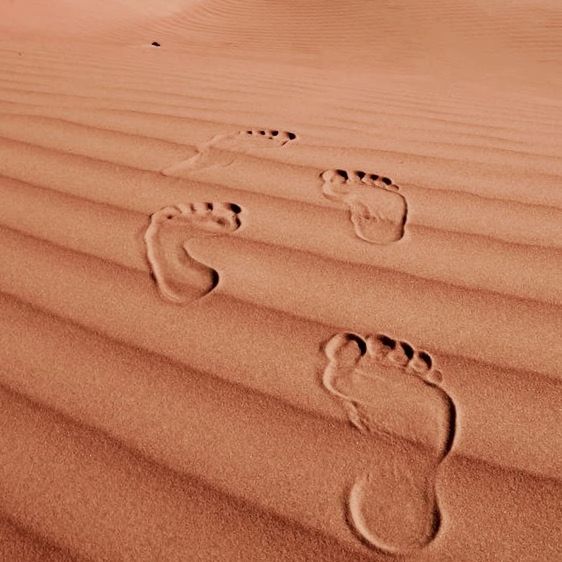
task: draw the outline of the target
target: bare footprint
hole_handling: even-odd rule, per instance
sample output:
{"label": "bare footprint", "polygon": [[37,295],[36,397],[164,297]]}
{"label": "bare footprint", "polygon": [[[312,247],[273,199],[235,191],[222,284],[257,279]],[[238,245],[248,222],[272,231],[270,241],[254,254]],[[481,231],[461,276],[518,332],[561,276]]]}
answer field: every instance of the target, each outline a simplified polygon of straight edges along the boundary
{"label": "bare footprint", "polygon": [[323,193],[327,198],[344,203],[350,211],[350,218],[358,237],[368,242],[381,244],[385,244],[398,241],[403,237],[407,215],[407,204],[405,198],[398,192],[399,188],[390,178],[360,171],[334,170],[326,170],[321,175]]}
{"label": "bare footprint", "polygon": [[193,203],[188,205],[180,204],[163,208],[151,215],[149,225],[144,236],[149,264],[160,294],[164,299],[177,304],[185,304],[203,296],[211,291],[218,283],[218,273],[210,267],[194,259],[185,247],[190,239],[233,233],[240,225],[239,214],[242,210],[237,205],[226,203]]}
{"label": "bare footprint", "polygon": [[441,516],[435,490],[437,468],[451,449],[455,432],[456,412],[452,399],[440,386],[442,375],[434,366],[434,362],[429,353],[415,350],[410,344],[379,334],[364,338],[350,333],[339,333],[324,346],[328,362],[323,375],[324,388],[339,400],[352,424],[363,433],[374,433],[395,441],[401,437],[419,444],[410,451],[425,450],[427,454],[396,455],[396,459],[377,459],[372,469],[354,482],[348,497],[348,521],[362,541],[382,551],[395,554],[409,552],[423,547],[433,540],[441,526]]}
{"label": "bare footprint", "polygon": [[197,153],[189,159],[173,165],[162,170],[163,175],[174,176],[182,176],[189,172],[214,166],[227,166],[233,163],[239,154],[257,153],[266,150],[282,147],[296,139],[297,135],[291,132],[272,129],[248,129],[232,134],[217,135],[207,142],[197,147]]}

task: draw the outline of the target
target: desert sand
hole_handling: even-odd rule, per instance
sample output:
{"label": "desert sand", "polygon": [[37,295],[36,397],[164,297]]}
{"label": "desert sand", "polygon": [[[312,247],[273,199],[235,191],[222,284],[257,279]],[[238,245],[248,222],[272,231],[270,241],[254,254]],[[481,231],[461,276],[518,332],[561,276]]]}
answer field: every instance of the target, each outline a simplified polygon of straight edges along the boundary
{"label": "desert sand", "polygon": [[2,561],[452,561],[559,561],[562,557],[562,7],[559,1],[315,0],[149,0],[75,1],[3,0],[0,5],[0,555]]}

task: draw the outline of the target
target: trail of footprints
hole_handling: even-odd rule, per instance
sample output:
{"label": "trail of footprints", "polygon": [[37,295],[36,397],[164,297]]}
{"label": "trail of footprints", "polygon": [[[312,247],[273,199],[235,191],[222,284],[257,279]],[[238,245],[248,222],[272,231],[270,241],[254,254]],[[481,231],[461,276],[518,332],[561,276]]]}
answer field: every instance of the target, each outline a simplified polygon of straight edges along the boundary
{"label": "trail of footprints", "polygon": [[[393,494],[399,506],[385,511],[381,498],[388,497],[388,483],[380,473],[381,459],[373,459],[373,469],[361,476],[351,487],[346,506],[349,525],[362,541],[386,553],[403,553],[426,546],[438,533],[441,517],[435,490],[436,469],[450,451],[455,433],[455,405],[441,386],[442,377],[429,353],[416,350],[408,343],[380,334],[363,337],[350,333],[340,333],[332,337],[323,350],[327,361],[323,376],[323,388],[339,402],[356,430],[367,434],[400,435],[420,441],[434,452],[431,463],[413,477],[392,481]],[[159,293],[164,300],[177,305],[185,305],[211,292],[219,283],[219,274],[211,265],[202,263],[190,255],[188,242],[196,238],[233,234],[240,228],[242,208],[234,203],[195,202],[190,204],[180,203],[163,208],[152,214],[144,237],[148,262]],[[322,195],[346,208],[358,239],[375,244],[389,244],[403,239],[407,217],[407,203],[399,188],[390,178],[373,173],[339,169],[323,171],[320,175]],[[295,133],[272,129],[247,129],[234,134],[218,135],[199,147],[197,153],[191,158],[162,170],[165,175],[189,177],[189,172],[213,166],[228,166],[240,154],[283,147],[298,139]],[[404,410],[408,415],[396,416],[396,410]]]}

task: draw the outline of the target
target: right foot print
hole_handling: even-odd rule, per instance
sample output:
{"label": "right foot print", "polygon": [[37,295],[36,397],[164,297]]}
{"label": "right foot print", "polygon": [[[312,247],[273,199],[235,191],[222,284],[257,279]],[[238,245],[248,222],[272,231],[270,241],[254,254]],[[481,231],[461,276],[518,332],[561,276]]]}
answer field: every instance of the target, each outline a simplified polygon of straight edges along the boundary
{"label": "right foot print", "polygon": [[361,171],[327,170],[321,174],[323,193],[327,198],[344,203],[349,209],[351,221],[358,237],[368,242],[374,243],[385,244],[397,241],[403,237],[407,214],[407,206],[405,198],[398,193],[399,188],[389,178]]}
{"label": "right foot print", "polygon": [[189,205],[180,204],[164,208],[151,215],[150,222],[144,236],[149,264],[161,296],[168,301],[178,304],[185,304],[203,296],[211,291],[218,284],[218,272],[191,257],[186,247],[189,239],[233,233],[240,225],[239,214],[242,210],[237,205],[226,203],[193,203]]}
{"label": "right foot print", "polygon": [[291,132],[272,129],[247,129],[234,134],[220,135],[215,136],[209,141],[199,146],[197,154],[191,158],[162,170],[162,174],[171,176],[176,175],[181,176],[186,173],[213,166],[228,166],[234,162],[238,154],[256,153],[266,150],[282,147],[296,139],[297,135]]}
{"label": "right foot print", "polygon": [[439,529],[441,520],[435,489],[435,481],[438,467],[450,450],[455,431],[455,408],[451,399],[440,386],[442,374],[434,368],[434,361],[428,353],[416,350],[408,344],[380,334],[364,338],[350,333],[340,333],[330,339],[324,350],[328,361],[323,377],[323,385],[342,405],[352,425],[363,433],[376,435],[397,444],[407,440],[418,443],[401,453],[397,448],[395,458],[377,459],[372,468],[352,485],[348,500],[348,518],[351,526],[363,541],[380,550],[391,553],[403,553],[423,547],[435,537]]}

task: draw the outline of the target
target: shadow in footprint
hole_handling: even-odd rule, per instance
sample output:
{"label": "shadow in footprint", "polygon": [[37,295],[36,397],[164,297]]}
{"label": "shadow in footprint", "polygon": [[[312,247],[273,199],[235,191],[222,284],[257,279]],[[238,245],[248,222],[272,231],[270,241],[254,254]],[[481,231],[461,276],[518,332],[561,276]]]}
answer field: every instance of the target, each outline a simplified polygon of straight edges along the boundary
{"label": "shadow in footprint", "polygon": [[407,213],[407,205],[406,200],[399,192],[399,187],[389,178],[375,174],[361,171],[340,170],[325,170],[320,176],[322,180],[322,191],[328,199],[343,203],[348,207],[350,214],[350,219],[354,227],[356,235],[363,240],[371,243],[386,244],[400,240],[404,235]]}
{"label": "shadow in footprint", "polygon": [[163,208],[152,215],[144,237],[149,265],[160,294],[165,300],[177,304],[186,304],[207,294],[217,286],[219,279],[218,271],[192,258],[185,245],[192,239],[220,235],[231,234],[241,226],[239,215],[241,211],[240,206],[229,203],[205,203],[180,204]]}
{"label": "shadow in footprint", "polygon": [[240,154],[256,153],[282,147],[296,140],[298,136],[293,132],[271,129],[248,129],[232,134],[217,135],[207,142],[199,146],[195,155],[189,159],[173,165],[162,170],[162,174],[169,176],[175,176],[182,177],[187,176],[192,172],[206,168],[219,166],[224,167],[233,163]]}
{"label": "shadow in footprint", "polygon": [[397,443],[400,437],[418,444],[410,450],[417,451],[422,447],[428,454],[398,454],[392,459],[377,459],[370,470],[358,478],[349,491],[347,507],[347,518],[351,528],[363,542],[377,549],[392,554],[405,553],[422,548],[434,539],[441,525],[441,514],[437,499],[435,485],[438,466],[450,452],[455,434],[456,412],[452,398],[441,388],[442,374],[435,369],[432,357],[426,352],[417,350],[407,343],[382,334],[371,335],[365,338],[351,333],[340,333],[330,339],[324,349],[328,362],[323,374],[323,385],[328,392],[338,399],[353,426],[364,434],[377,434],[379,438],[391,437]]}

